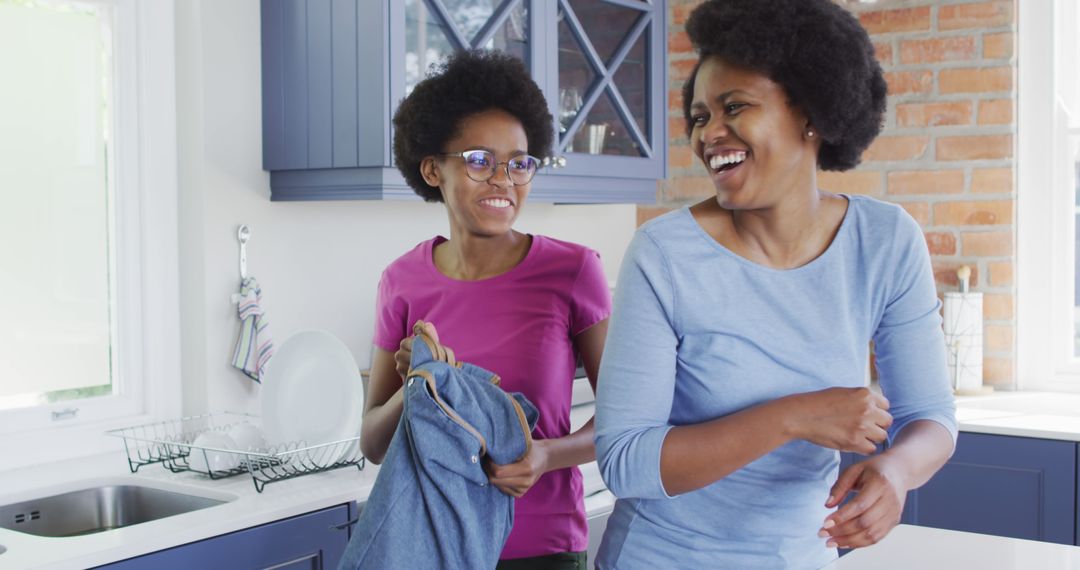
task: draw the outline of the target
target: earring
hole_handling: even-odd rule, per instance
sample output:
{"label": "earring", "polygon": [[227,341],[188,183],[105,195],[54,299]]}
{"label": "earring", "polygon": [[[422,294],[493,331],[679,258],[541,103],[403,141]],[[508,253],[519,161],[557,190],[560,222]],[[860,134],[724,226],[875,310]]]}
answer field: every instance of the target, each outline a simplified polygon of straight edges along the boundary
{"label": "earring", "polygon": [[814,130],[808,128],[806,132],[806,136],[809,138],[813,138],[816,134]]}

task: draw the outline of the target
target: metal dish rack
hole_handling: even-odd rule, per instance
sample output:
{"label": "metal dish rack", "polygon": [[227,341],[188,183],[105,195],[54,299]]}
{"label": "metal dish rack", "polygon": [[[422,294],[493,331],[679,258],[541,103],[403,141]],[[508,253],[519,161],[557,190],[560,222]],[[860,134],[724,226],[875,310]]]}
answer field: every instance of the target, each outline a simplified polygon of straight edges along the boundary
{"label": "metal dish rack", "polygon": [[225,412],[186,417],[107,431],[108,435],[123,438],[130,470],[134,474],[141,466],[159,463],[172,472],[190,471],[206,475],[214,480],[246,473],[251,475],[257,492],[261,493],[267,484],[274,482],[355,465],[361,471],[367,463],[360,450],[359,436],[336,441],[312,444],[300,441],[271,446],[265,449],[243,451],[196,445],[192,443],[201,435],[208,432],[228,432],[232,427],[244,423],[260,425],[259,417],[253,415]]}

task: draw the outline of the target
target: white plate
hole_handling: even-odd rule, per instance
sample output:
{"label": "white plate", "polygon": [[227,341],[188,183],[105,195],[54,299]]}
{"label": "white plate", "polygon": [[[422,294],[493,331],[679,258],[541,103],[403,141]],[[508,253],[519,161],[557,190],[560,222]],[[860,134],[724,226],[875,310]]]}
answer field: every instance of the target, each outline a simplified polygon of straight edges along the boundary
{"label": "white plate", "polygon": [[[313,330],[296,333],[287,339],[270,359],[262,382],[261,397],[263,428],[268,442],[272,445],[303,442],[310,446],[356,437],[360,432],[364,401],[359,369],[349,350],[343,342],[329,332]],[[337,461],[351,446],[339,445],[341,452],[337,457],[325,457],[325,452],[313,453],[328,464]]]}

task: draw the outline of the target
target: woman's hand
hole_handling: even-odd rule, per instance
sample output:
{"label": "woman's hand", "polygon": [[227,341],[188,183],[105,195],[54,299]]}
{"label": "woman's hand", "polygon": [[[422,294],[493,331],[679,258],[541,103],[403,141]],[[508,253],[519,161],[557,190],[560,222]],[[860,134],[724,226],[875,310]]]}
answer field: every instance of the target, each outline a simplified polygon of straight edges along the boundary
{"label": "woman's hand", "polygon": [[[415,335],[407,337],[400,342],[398,351],[394,354],[396,370],[403,380],[406,377],[411,366],[411,351],[412,345]],[[430,322],[418,321],[414,326],[414,332],[416,331],[416,327],[420,327],[424,333],[431,337],[436,342],[440,341],[434,325]]]}
{"label": "woman's hand", "polygon": [[797,439],[803,439],[828,448],[870,455],[876,450],[876,444],[887,440],[887,428],[892,425],[892,416],[888,413],[889,403],[883,396],[865,388],[830,388],[824,390],[790,396],[794,414],[785,420],[790,422],[791,429]]}
{"label": "woman's hand", "polygon": [[489,462],[485,464],[490,483],[503,492],[516,498],[523,496],[548,469],[549,461],[548,445],[546,440],[537,440],[533,439],[529,453],[524,458],[512,464],[500,465]]}
{"label": "woman's hand", "polygon": [[886,455],[879,455],[848,467],[840,476],[830,491],[830,496],[825,506],[831,508],[838,506],[850,492],[856,493],[849,502],[827,517],[819,534],[823,538],[828,538],[827,547],[855,548],[872,545],[884,538],[900,521],[906,497],[907,487],[902,475],[902,471],[891,464],[892,458]]}

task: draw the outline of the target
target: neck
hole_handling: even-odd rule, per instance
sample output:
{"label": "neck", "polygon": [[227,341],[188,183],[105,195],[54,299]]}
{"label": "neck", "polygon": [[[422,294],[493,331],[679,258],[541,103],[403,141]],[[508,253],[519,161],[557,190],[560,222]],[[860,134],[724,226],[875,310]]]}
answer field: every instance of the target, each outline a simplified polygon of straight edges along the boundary
{"label": "neck", "polygon": [[763,209],[730,211],[731,228],[739,248],[744,256],[771,267],[787,269],[802,266],[821,255],[830,245],[843,218],[844,209],[836,209],[834,200],[844,200],[833,195],[815,190],[790,194],[778,204]]}
{"label": "neck", "polygon": [[480,236],[451,230],[451,239],[437,247],[434,254],[435,262],[440,271],[450,277],[461,280],[477,280],[491,277],[507,272],[523,260],[529,249],[532,237],[513,231],[496,236]]}

